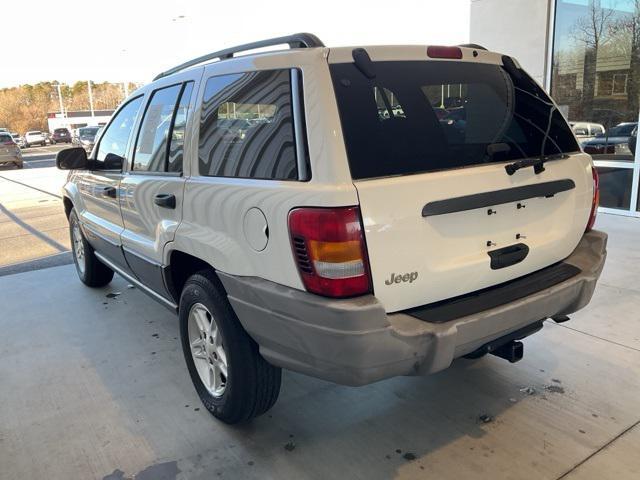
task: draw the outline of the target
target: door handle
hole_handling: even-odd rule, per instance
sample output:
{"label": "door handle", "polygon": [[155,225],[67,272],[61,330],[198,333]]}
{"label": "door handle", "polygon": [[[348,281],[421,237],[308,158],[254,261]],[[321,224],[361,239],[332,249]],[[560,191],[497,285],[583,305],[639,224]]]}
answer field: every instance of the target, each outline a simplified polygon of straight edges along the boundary
{"label": "door handle", "polygon": [[117,191],[115,187],[111,186],[107,186],[102,188],[101,193],[105,196],[111,197],[112,198],[116,198],[116,195]]}
{"label": "door handle", "polygon": [[176,205],[176,198],[174,194],[165,194],[161,193],[155,195],[154,199],[154,203],[159,206],[164,208],[175,209]]}

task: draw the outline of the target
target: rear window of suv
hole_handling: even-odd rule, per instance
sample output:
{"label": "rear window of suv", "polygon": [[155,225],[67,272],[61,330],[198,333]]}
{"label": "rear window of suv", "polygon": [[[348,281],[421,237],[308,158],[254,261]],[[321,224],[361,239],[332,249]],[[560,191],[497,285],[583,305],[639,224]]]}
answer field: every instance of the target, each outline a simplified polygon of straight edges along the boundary
{"label": "rear window of suv", "polygon": [[[569,126],[543,90],[523,72],[517,78],[498,65],[443,61],[388,61],[371,63],[376,77],[371,79],[360,72],[354,63],[331,64],[330,68],[337,99],[352,177],[358,179],[421,173],[539,156],[544,145],[544,155],[562,154],[580,150]],[[488,149],[494,151],[493,155],[487,154],[487,146],[498,143],[507,144],[509,148]]]}

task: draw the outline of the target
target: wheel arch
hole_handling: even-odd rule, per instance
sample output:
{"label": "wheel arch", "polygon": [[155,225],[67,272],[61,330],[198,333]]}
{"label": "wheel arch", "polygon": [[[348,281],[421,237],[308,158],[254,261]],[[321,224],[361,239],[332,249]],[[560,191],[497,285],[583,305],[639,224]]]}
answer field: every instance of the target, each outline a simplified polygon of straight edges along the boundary
{"label": "wheel arch", "polygon": [[67,196],[63,196],[63,202],[65,214],[68,220],[70,213],[74,206],[72,200]]}
{"label": "wheel arch", "polygon": [[209,270],[219,280],[214,266],[202,259],[186,252],[177,249],[173,249],[168,254],[168,262],[164,269],[164,276],[167,289],[177,305],[179,302],[182,290],[188,278],[192,275],[203,270]]}

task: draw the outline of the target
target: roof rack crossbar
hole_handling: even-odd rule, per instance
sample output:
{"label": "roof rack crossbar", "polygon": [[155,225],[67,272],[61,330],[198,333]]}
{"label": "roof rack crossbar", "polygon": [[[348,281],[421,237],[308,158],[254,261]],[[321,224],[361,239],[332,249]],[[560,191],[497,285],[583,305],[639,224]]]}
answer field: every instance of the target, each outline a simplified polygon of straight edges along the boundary
{"label": "roof rack crossbar", "polygon": [[178,72],[192,66],[212,60],[217,59],[224,60],[233,58],[235,54],[245,51],[272,46],[287,44],[291,48],[304,48],[325,47],[323,43],[316,35],[309,33],[298,33],[292,35],[268,39],[241,45],[222,50],[204,55],[183,63],[159,74],[154,79],[154,81],[167,76]]}

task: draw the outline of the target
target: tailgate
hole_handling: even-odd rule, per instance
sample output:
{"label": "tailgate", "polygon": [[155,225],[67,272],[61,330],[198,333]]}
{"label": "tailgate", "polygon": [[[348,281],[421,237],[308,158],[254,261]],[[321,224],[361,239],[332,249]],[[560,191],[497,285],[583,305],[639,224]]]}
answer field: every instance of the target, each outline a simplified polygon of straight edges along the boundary
{"label": "tailgate", "polygon": [[[551,99],[512,59],[487,52],[460,48],[461,60],[428,59],[428,48],[376,47],[357,50],[350,59],[347,51],[332,52],[329,62],[351,174],[359,197],[375,296],[392,312],[444,300],[512,280],[558,262],[572,253],[584,232],[592,203],[593,185],[590,156],[580,152],[573,133]],[[504,167],[529,162],[513,170]]]}
{"label": "tailgate", "polygon": [[[355,182],[360,202],[375,294],[390,312],[435,302],[499,284],[543,268],[568,256],[574,249],[583,235],[591,207],[592,185],[586,181],[590,178],[590,159],[586,154],[577,154],[569,158],[546,163],[546,172],[538,176],[530,169],[518,172],[512,177],[505,174],[503,164],[418,175],[359,181]],[[525,245],[529,252],[520,262],[501,268],[492,268],[490,252],[514,245]],[[471,208],[476,201],[484,205],[492,197],[501,202],[515,194],[523,199],[441,214],[423,213],[425,206]],[[545,196],[536,195],[536,189],[518,189],[527,186],[537,186],[542,193],[570,187],[566,179],[573,183],[573,188]],[[486,195],[469,196],[480,193],[490,193]]]}

